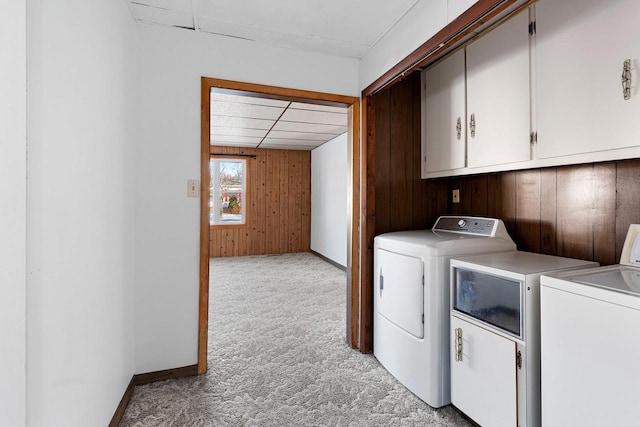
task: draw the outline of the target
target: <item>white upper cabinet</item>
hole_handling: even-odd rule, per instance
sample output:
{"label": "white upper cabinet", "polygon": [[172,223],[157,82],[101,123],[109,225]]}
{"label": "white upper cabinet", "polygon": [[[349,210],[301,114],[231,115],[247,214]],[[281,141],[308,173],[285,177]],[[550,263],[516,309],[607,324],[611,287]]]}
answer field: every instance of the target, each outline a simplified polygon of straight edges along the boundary
{"label": "white upper cabinet", "polygon": [[468,157],[467,166],[471,168],[531,160],[530,135],[531,131],[530,82],[529,13],[526,11],[514,17],[467,47],[467,112],[468,138],[467,147]]}
{"label": "white upper cabinet", "polygon": [[428,173],[461,168],[465,167],[466,142],[465,75],[465,53],[462,49],[437,64],[422,74],[422,83],[424,90],[422,101],[422,166],[423,176]]}
{"label": "white upper cabinet", "polygon": [[[540,159],[617,149],[640,145],[640,26],[637,21],[640,11],[640,0],[615,0],[611,1],[591,0],[544,0],[536,4],[537,118],[538,145],[536,154]],[[630,59],[631,83],[628,100],[624,98],[622,80],[624,61]]]}
{"label": "white upper cabinet", "polygon": [[475,4],[477,0],[447,0],[447,22],[449,23],[452,21],[474,4]]}

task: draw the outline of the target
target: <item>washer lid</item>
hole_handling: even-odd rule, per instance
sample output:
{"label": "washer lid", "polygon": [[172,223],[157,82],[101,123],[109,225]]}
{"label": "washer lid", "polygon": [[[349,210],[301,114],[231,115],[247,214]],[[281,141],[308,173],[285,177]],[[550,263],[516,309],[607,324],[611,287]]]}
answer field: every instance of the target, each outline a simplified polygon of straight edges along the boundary
{"label": "washer lid", "polygon": [[616,291],[640,296],[640,269],[631,267],[621,266],[617,270],[598,273],[574,277],[573,280],[577,282],[593,286],[610,289]]}

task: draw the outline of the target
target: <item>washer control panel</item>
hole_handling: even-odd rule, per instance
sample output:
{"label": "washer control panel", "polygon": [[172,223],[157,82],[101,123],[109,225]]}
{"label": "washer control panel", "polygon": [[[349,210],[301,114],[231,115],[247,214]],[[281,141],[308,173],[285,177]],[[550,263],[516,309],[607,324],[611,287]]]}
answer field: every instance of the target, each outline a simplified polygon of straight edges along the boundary
{"label": "washer control panel", "polygon": [[482,236],[494,236],[499,222],[499,219],[475,217],[441,216],[436,222],[433,228],[434,231],[443,231],[458,232],[466,234],[472,234]]}

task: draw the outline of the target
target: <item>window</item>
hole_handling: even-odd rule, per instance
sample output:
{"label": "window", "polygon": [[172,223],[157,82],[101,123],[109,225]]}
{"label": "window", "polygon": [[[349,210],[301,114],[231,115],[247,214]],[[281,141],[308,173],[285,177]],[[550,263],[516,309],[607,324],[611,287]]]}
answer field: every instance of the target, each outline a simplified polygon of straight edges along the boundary
{"label": "window", "polygon": [[231,225],[245,225],[247,220],[246,206],[248,206],[247,193],[247,160],[234,158],[210,158],[211,191],[210,198],[210,225],[214,226]]}

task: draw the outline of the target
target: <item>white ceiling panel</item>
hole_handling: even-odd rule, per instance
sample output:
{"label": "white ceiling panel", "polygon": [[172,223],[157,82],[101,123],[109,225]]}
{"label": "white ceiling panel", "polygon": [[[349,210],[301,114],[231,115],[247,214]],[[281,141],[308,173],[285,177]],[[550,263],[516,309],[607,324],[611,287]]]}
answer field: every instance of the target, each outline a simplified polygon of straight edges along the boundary
{"label": "white ceiling panel", "polygon": [[346,43],[341,41],[330,39],[300,35],[293,37],[291,34],[248,26],[218,21],[200,17],[196,22],[197,27],[200,31],[212,34],[259,42],[284,48],[320,52],[343,57],[358,57],[369,47],[358,44]]}
{"label": "white ceiling panel", "polygon": [[279,120],[273,127],[273,131],[292,131],[297,132],[320,133],[335,135],[341,134],[347,131],[347,125],[332,125],[313,123],[287,122],[288,121]]}
{"label": "white ceiling panel", "polygon": [[129,2],[133,5],[141,5],[175,11],[185,12],[192,13],[192,0],[132,0]]}
{"label": "white ceiling panel", "polygon": [[322,141],[325,142],[335,137],[337,135],[318,133],[305,133],[301,132],[279,131],[272,131],[268,133],[267,137],[270,138],[286,139],[290,140],[294,139],[295,140]]}
{"label": "white ceiling panel", "polygon": [[[210,121],[212,127],[227,127],[251,129],[256,129],[269,130],[274,126],[275,120],[271,119],[257,119],[241,117],[235,117],[212,115]],[[289,130],[287,129],[278,129],[281,130]]]}
{"label": "white ceiling panel", "polygon": [[[419,0],[397,0],[393,1],[379,0],[271,0],[267,3],[261,0],[128,0],[135,18],[142,22],[187,27],[192,24],[197,31],[245,39],[278,46],[326,53],[337,56],[360,58],[416,4]],[[140,5],[147,9],[163,10],[174,14],[144,12]],[[189,14],[189,21],[184,17]]]}
{"label": "white ceiling panel", "polygon": [[131,8],[137,20],[142,22],[180,27],[189,28],[194,28],[193,13],[178,10],[174,10],[140,4],[133,3]]}
{"label": "white ceiling panel", "polygon": [[302,151],[311,151],[317,147],[313,146],[291,145],[275,145],[263,144],[258,148],[271,149],[291,150]]}
{"label": "white ceiling panel", "polygon": [[217,146],[226,147],[233,147],[252,148],[257,148],[258,144],[253,143],[231,142],[217,142],[215,143],[211,143],[212,148],[213,147]]}
{"label": "white ceiling panel", "polygon": [[242,143],[258,145],[262,140],[263,138],[258,137],[240,136],[236,135],[236,136],[231,135],[229,136],[222,136],[212,135],[210,141],[211,139],[211,145],[214,145],[214,141],[218,145],[225,143]]}
{"label": "white ceiling panel", "polygon": [[270,119],[274,120],[279,118],[285,109],[286,108],[259,105],[224,102],[211,102],[211,115],[238,117],[264,119]]}
{"label": "white ceiling panel", "polygon": [[211,126],[211,135],[214,137],[237,136],[243,136],[263,138],[267,135],[267,130],[254,129],[240,128]]}
{"label": "white ceiling panel", "polygon": [[324,105],[317,104],[313,104],[297,102],[292,102],[289,108],[296,109],[319,111],[332,112],[337,113],[346,114],[346,107],[340,107]]}
{"label": "white ceiling panel", "polygon": [[280,120],[291,122],[314,123],[333,125],[347,125],[347,117],[346,113],[340,113],[294,109],[287,109],[282,116]]}
{"label": "white ceiling panel", "polygon": [[[315,104],[296,102],[297,110],[289,107],[294,104],[289,101],[271,100],[245,94],[241,95],[225,93],[217,93],[211,100],[211,125],[210,129],[211,145],[223,146],[298,149],[310,150],[321,145],[346,131],[347,121],[346,107],[340,108],[321,106]],[[277,107],[266,105],[257,105],[256,102],[278,101],[287,105]],[[270,116],[270,119],[256,119],[251,116]],[[287,115],[291,117],[290,121],[281,121]]]}
{"label": "white ceiling panel", "polygon": [[269,138],[265,138],[261,144],[260,143],[260,148],[264,148],[266,146],[294,145],[299,146],[315,147],[319,146],[318,141],[307,140],[289,139]]}
{"label": "white ceiling panel", "polygon": [[234,95],[222,93],[217,93],[212,90],[210,97],[210,101],[219,101],[246,104],[269,106],[278,107],[287,107],[291,102],[289,101],[267,98],[248,96],[238,95]]}

